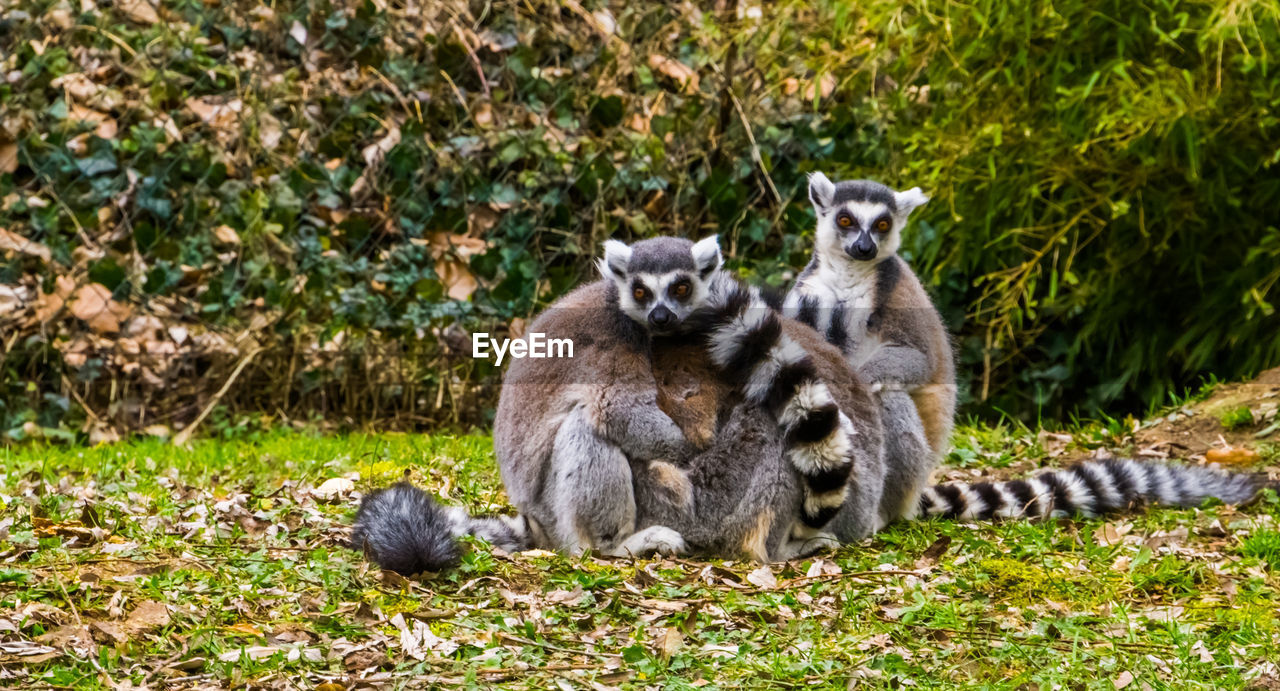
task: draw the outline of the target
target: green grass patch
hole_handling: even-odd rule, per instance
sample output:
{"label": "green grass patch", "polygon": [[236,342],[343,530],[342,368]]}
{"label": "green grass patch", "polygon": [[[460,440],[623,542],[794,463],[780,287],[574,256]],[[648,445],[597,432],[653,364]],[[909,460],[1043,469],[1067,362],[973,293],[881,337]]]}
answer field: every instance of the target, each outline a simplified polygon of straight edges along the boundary
{"label": "green grass patch", "polygon": [[[1274,603],[1280,592],[1280,503],[1267,499],[1246,509],[1156,510],[1106,519],[968,525],[949,521],[896,524],[866,541],[814,559],[771,567],[779,587],[762,588],[746,578],[758,565],[694,559],[640,560],[573,559],[549,552],[502,556],[474,540],[460,569],[420,583],[383,576],[342,545],[357,497],[320,501],[310,491],[328,478],[357,474],[356,490],[369,490],[405,476],[471,509],[501,510],[506,506],[487,436],[368,434],[328,437],[281,432],[177,448],[155,440],[86,448],[32,446],[0,450],[0,524],[8,535],[0,578],[0,619],[14,624],[1,639],[51,652],[3,659],[9,682],[24,687],[107,688],[113,683],[168,679],[219,686],[269,686],[286,677],[306,687],[376,678],[390,685],[522,686],[537,689],[557,684],[672,688],[867,684],[932,688],[1096,685],[1105,688],[1126,672],[1154,687],[1244,688],[1280,653]],[[1040,458],[1034,434],[1011,427],[1001,430],[962,429],[961,448],[982,450],[966,462],[977,469]],[[1122,540],[1113,545],[1094,535],[1110,520]],[[952,542],[934,562],[920,559],[942,537]]]}
{"label": "green grass patch", "polygon": [[1223,412],[1219,415],[1219,419],[1224,429],[1231,430],[1252,425],[1254,421],[1250,408],[1247,406],[1239,406],[1239,407],[1227,410]]}

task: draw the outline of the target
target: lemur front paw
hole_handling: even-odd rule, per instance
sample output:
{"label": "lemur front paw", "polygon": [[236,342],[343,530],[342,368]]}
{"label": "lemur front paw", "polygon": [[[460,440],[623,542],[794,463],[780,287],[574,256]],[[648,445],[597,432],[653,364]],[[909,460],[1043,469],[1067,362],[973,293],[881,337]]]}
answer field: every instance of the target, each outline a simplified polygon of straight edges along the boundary
{"label": "lemur front paw", "polygon": [[841,546],[840,540],[830,533],[820,532],[819,533],[802,536],[794,534],[788,537],[780,547],[779,559],[785,561],[812,556],[820,552],[833,551]]}
{"label": "lemur front paw", "polygon": [[674,530],[665,526],[651,526],[633,534],[610,552],[613,557],[639,557],[648,556],[656,553],[668,556],[678,555],[687,552],[688,548],[682,536]]}
{"label": "lemur front paw", "polygon": [[896,392],[906,391],[907,387],[901,382],[894,379],[882,379],[871,383],[868,390],[873,394],[877,394],[887,392]]}
{"label": "lemur front paw", "polygon": [[686,437],[689,443],[693,444],[698,451],[703,451],[709,448],[712,444],[715,438],[715,430],[709,425],[691,425],[686,430]]}

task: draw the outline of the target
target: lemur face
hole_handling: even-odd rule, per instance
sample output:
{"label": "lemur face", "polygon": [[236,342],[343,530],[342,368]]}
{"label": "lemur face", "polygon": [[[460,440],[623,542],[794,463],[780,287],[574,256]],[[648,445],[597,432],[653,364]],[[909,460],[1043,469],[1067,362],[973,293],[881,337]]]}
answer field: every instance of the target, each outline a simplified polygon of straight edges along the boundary
{"label": "lemur face", "polygon": [[707,302],[709,278],[723,263],[716,236],[711,236],[696,243],[683,239],[666,237],[643,240],[630,246],[617,241],[605,241],[603,257],[597,262],[601,272],[617,286],[619,307],[626,315],[652,333],[663,335],[678,332],[689,315]]}
{"label": "lemur face", "polygon": [[900,232],[912,210],[929,200],[918,187],[902,192],[869,180],[842,181],[834,184],[823,173],[815,172],[809,178],[809,192],[818,220],[815,250],[830,259],[854,262],[872,262],[892,256],[898,251],[901,241]]}

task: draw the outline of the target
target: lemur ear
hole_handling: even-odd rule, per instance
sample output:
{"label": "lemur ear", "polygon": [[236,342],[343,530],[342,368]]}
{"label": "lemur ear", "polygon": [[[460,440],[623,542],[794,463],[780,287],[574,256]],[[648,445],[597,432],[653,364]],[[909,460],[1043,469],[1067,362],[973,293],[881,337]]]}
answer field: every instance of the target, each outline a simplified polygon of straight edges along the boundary
{"label": "lemur ear", "polygon": [[925,195],[919,187],[914,187],[905,191],[895,193],[895,201],[898,209],[898,213],[903,214],[908,213],[929,201],[929,197]]}
{"label": "lemur ear", "polygon": [[712,235],[695,243],[692,248],[692,253],[695,264],[701,278],[705,278],[721,267],[723,260],[720,248],[718,244],[718,236]]}
{"label": "lemur ear", "polygon": [[833,204],[835,191],[835,186],[822,172],[816,171],[809,174],[809,197],[815,208],[821,211],[827,209]]}
{"label": "lemur ear", "polygon": [[603,257],[598,260],[597,264],[602,276],[616,280],[626,280],[627,266],[631,257],[631,248],[624,243],[614,240],[606,240],[603,246],[604,250]]}

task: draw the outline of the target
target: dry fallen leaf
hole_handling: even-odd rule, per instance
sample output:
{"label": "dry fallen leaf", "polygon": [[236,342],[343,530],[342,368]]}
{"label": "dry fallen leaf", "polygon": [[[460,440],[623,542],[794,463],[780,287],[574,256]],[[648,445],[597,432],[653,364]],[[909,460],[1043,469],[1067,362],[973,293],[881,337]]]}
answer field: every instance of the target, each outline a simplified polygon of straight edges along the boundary
{"label": "dry fallen leaf", "polygon": [[1122,530],[1112,523],[1108,522],[1097,528],[1093,534],[1096,545],[1113,546],[1121,544],[1123,536],[1129,530]]}
{"label": "dry fallen leaf", "polygon": [[1123,671],[1112,682],[1115,689],[1122,689],[1130,685],[1134,680],[1133,675],[1127,671]]}
{"label": "dry fallen leaf", "polygon": [[1191,648],[1191,652],[1197,654],[1201,663],[1213,663],[1215,660],[1212,654],[1207,648],[1203,640],[1197,640]]}
{"label": "dry fallen leaf", "polygon": [[119,8],[127,17],[135,22],[142,24],[155,24],[161,20],[154,6],[146,0],[117,0],[116,4]]}
{"label": "dry fallen leaf", "polygon": [[219,661],[226,662],[239,662],[242,654],[252,660],[262,660],[273,656],[278,653],[284,653],[287,661],[304,658],[310,661],[319,661],[323,657],[318,649],[312,648],[301,649],[296,647],[274,646],[251,646],[229,651],[219,656]]}
{"label": "dry fallen leaf", "polygon": [[12,142],[4,142],[0,144],[0,174],[11,173],[17,169],[18,163],[18,147],[16,143]]}
{"label": "dry fallen leaf", "polygon": [[97,640],[114,644],[121,644],[126,643],[130,638],[129,633],[119,622],[103,621],[95,621],[90,624],[91,632]]}
{"label": "dry fallen leaf", "polygon": [[777,580],[768,565],[763,565],[747,575],[746,580],[759,588],[771,590],[777,588]]}
{"label": "dry fallen leaf", "polygon": [[234,229],[227,225],[220,225],[214,229],[215,238],[220,242],[226,245],[240,245],[240,238],[238,234]]}
{"label": "dry fallen leaf", "polygon": [[952,539],[948,536],[942,536],[927,548],[915,564],[915,569],[924,569],[936,565],[952,543]]}
{"label": "dry fallen leaf", "polygon": [[690,68],[680,62],[657,53],[653,53],[648,56],[648,66],[654,70],[678,83],[682,90],[689,91],[696,91],[699,83],[698,75]]}
{"label": "dry fallen leaf", "polygon": [[484,102],[477,107],[474,114],[474,119],[477,125],[483,129],[488,129],[494,126],[494,116],[492,107],[488,102]]}
{"label": "dry fallen leaf", "polygon": [[185,103],[188,109],[206,124],[220,130],[226,128],[235,123],[243,109],[243,102],[239,99],[233,99],[224,103],[217,97],[208,96],[200,98],[189,98]]}
{"label": "dry fallen leaf", "polygon": [[69,648],[76,653],[84,655],[93,653],[96,649],[91,633],[88,627],[84,625],[69,624],[35,637],[37,642],[46,644],[63,649]]}
{"label": "dry fallen leaf", "polygon": [[262,630],[247,622],[239,622],[224,628],[228,632],[251,636],[263,636]]}
{"label": "dry fallen leaf", "polygon": [[659,639],[659,649],[663,659],[669,659],[679,650],[683,643],[684,636],[678,628],[674,627],[667,627]]}
{"label": "dry fallen leaf", "polygon": [[571,591],[560,589],[548,593],[545,598],[547,603],[571,606],[576,606],[585,598],[585,594],[580,584]]}
{"label": "dry fallen leaf", "polygon": [[1205,462],[1225,465],[1252,465],[1259,461],[1259,453],[1244,447],[1227,447],[1209,449],[1205,454]]}
{"label": "dry fallen leaf", "polygon": [[288,35],[295,40],[300,45],[305,47],[308,36],[307,28],[300,22],[295,20],[292,24]]}
{"label": "dry fallen leaf", "polygon": [[36,310],[33,319],[33,323],[46,323],[62,309],[76,287],[75,281],[71,276],[63,275],[55,278],[55,289],[53,293],[47,293],[41,292],[36,304]]}
{"label": "dry fallen leaf", "polygon": [[471,210],[468,214],[468,234],[474,237],[467,240],[483,237],[497,222],[500,218],[500,214],[487,205],[478,205]]}
{"label": "dry fallen leaf", "polygon": [[824,99],[828,98],[834,91],[837,85],[837,81],[834,75],[830,73],[826,73],[815,82],[811,82],[807,84],[804,90],[804,97],[806,101],[813,101],[816,95]]}
{"label": "dry fallen leaf", "polygon": [[457,261],[443,259],[436,262],[435,270],[446,290],[448,297],[455,300],[464,300],[469,298],[478,287],[478,282],[465,265]]}
{"label": "dry fallen leaf", "polygon": [[25,288],[20,286],[16,287],[7,285],[0,284],[0,316],[24,308],[29,298],[29,291]]}
{"label": "dry fallen leaf", "polygon": [[258,113],[259,142],[264,148],[269,151],[276,149],[284,134],[281,123],[274,117],[268,113]]}
{"label": "dry fallen leaf", "polygon": [[51,261],[51,250],[42,243],[19,235],[0,227],[0,250],[16,252],[36,257],[46,262]]}
{"label": "dry fallen leaf", "polygon": [[433,257],[441,257],[451,250],[455,254],[462,259],[466,259],[474,255],[481,254],[487,250],[487,246],[484,240],[467,236],[441,231],[430,233],[427,238],[410,240],[415,244],[425,244],[429,246]]}
{"label": "dry fallen leaf", "polygon": [[527,326],[526,321],[522,318],[516,317],[511,320],[508,326],[508,334],[510,339],[521,339],[524,337]]}
{"label": "dry fallen leaf", "polygon": [[319,499],[327,501],[344,496],[354,490],[355,486],[353,481],[347,478],[341,477],[335,477],[326,481],[312,491],[313,496]]}
{"label": "dry fallen leaf", "polygon": [[1068,434],[1053,433],[1042,430],[1037,434],[1037,440],[1044,451],[1051,457],[1056,457],[1061,455],[1065,452],[1066,448],[1073,440],[1072,435]]}
{"label": "dry fallen leaf", "polygon": [[134,633],[140,633],[167,626],[170,622],[168,607],[162,603],[154,601],[145,601],[138,604],[124,623],[125,627]]}
{"label": "dry fallen leaf", "polygon": [[121,324],[129,315],[129,308],[113,300],[110,291],[103,284],[93,283],[84,286],[77,290],[69,308],[75,317],[87,323],[93,331],[102,334],[114,334],[119,332]]}
{"label": "dry fallen leaf", "polygon": [[403,614],[398,614],[389,622],[401,632],[400,643],[404,653],[418,660],[424,660],[431,656],[440,657],[447,657],[459,648],[459,644],[451,640],[442,638],[434,634],[426,624],[418,619],[413,619],[411,623],[405,621]]}

